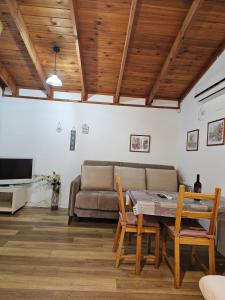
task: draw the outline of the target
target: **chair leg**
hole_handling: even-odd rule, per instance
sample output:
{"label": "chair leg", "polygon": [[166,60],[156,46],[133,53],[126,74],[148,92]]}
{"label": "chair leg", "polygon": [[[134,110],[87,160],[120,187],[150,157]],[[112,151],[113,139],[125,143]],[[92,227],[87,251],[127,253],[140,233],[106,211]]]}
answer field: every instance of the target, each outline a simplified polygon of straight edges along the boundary
{"label": "chair leg", "polygon": [[148,234],[147,237],[147,254],[150,254],[151,252],[151,234]]}
{"label": "chair leg", "polygon": [[114,242],[112,251],[115,252],[116,252],[118,245],[119,238],[121,229],[121,219],[119,218],[116,231],[114,239]]}
{"label": "chair leg", "polygon": [[120,263],[120,261],[122,250],[125,233],[126,229],[123,225],[120,236],[119,243],[116,255],[116,268],[118,268]]}
{"label": "chair leg", "polygon": [[135,270],[135,274],[138,275],[141,273],[141,269],[142,251],[142,234],[143,218],[143,214],[139,214],[138,217],[138,224],[137,233],[136,250],[136,261]]}
{"label": "chair leg", "polygon": [[156,268],[159,268],[159,245],[160,235],[160,231],[159,231],[155,233],[155,263],[154,267]]}
{"label": "chair leg", "polygon": [[191,261],[192,266],[193,265],[196,265],[196,245],[192,245]]}
{"label": "chair leg", "polygon": [[180,286],[180,248],[179,239],[180,238],[176,237],[174,239],[174,286],[175,288],[179,288]]}
{"label": "chair leg", "polygon": [[211,239],[209,242],[209,274],[211,275],[215,274],[215,246],[214,239]]}
{"label": "chair leg", "polygon": [[162,261],[165,262],[166,252],[166,246],[167,234],[166,229],[167,228],[163,227],[163,231],[162,242]]}
{"label": "chair leg", "polygon": [[73,217],[74,216],[69,216],[68,221],[68,225],[71,225]]}

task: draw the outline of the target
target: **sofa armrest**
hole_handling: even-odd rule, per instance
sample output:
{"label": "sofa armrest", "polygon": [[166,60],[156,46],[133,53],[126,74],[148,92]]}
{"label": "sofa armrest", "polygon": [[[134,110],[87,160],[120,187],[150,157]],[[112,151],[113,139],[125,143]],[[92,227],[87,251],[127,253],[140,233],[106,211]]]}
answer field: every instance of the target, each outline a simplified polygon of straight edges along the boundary
{"label": "sofa armrest", "polygon": [[74,210],[76,198],[76,196],[80,189],[81,181],[81,177],[80,175],[78,176],[71,182],[70,187],[69,201],[68,214],[69,216],[73,216],[74,214]]}

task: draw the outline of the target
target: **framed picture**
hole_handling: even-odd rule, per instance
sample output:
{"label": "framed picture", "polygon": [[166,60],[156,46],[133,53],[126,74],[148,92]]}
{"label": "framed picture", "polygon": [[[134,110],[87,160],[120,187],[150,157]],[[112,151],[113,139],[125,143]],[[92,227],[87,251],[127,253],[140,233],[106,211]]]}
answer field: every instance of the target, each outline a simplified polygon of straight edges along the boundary
{"label": "framed picture", "polygon": [[198,151],[199,137],[199,129],[195,129],[197,130],[188,131],[187,134],[186,151]]}
{"label": "framed picture", "polygon": [[130,135],[130,152],[139,152],[146,153],[150,152],[150,136],[148,135]]}
{"label": "framed picture", "polygon": [[224,145],[224,140],[225,132],[224,119],[225,121],[224,117],[223,119],[216,120],[208,123],[207,138],[207,146],[213,146],[220,145]]}

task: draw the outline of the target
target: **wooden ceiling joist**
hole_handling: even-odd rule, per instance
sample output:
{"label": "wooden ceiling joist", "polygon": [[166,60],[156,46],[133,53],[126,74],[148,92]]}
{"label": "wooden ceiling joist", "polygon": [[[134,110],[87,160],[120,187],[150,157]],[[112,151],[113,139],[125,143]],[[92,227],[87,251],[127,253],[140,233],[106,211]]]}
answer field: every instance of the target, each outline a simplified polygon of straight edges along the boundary
{"label": "wooden ceiling joist", "polygon": [[76,0],[70,0],[71,14],[73,29],[75,46],[76,48],[77,58],[80,76],[81,88],[81,100],[83,101],[87,101],[87,97],[88,95],[86,90],[85,79],[83,64],[81,52],[81,49],[79,40],[78,25],[77,6]]}
{"label": "wooden ceiling joist", "polygon": [[17,93],[17,87],[13,79],[4,66],[0,61],[0,76],[1,80],[5,83],[4,84],[10,88],[12,92],[12,94],[14,97]]}
{"label": "wooden ceiling joist", "polygon": [[123,52],[121,64],[119,74],[116,90],[116,92],[114,98],[114,103],[119,103],[120,92],[122,83],[123,77],[126,61],[128,50],[129,45],[131,36],[132,29],[134,21],[135,14],[137,6],[137,0],[132,0],[131,5],[127,30],[125,42]]}
{"label": "wooden ceiling joist", "polygon": [[146,105],[151,105],[155,97],[160,86],[160,85],[166,76],[169,67],[176,57],[181,46],[185,34],[189,28],[196,14],[200,8],[204,1],[205,0],[193,0],[192,4],[187,14],[180,30],[177,35],[175,40],[165,61],[157,78],[146,100]]}
{"label": "wooden ceiling joist", "polygon": [[28,52],[33,63],[35,67],[43,86],[47,96],[51,97],[52,95],[52,91],[50,87],[46,84],[46,75],[38,57],[37,53],[29,34],[27,27],[25,23],[22,15],[19,8],[18,4],[16,0],[6,0],[6,3],[8,7],[8,9],[21,36]]}
{"label": "wooden ceiling joist", "polygon": [[188,94],[201,78],[208,70],[213,64],[216,60],[223,52],[225,49],[225,38],[224,40],[221,44],[219,48],[217,48],[210,60],[206,63],[194,79],[189,86],[185,91],[182,96],[181,101],[185,98]]}
{"label": "wooden ceiling joist", "polygon": [[3,30],[3,23],[1,21],[0,19],[0,37]]}

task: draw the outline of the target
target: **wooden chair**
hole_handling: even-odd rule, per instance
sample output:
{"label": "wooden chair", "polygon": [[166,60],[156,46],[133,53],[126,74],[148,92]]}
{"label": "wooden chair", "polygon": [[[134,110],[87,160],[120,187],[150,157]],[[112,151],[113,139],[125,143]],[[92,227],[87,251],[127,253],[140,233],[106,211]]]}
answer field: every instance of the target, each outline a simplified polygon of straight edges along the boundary
{"label": "wooden chair", "polygon": [[[180,245],[192,245],[192,264],[194,264],[198,258],[196,252],[196,246],[208,246],[209,250],[209,267],[208,274],[215,274],[215,227],[221,193],[221,188],[216,188],[214,194],[208,194],[185,192],[185,187],[181,184],[179,191],[176,215],[176,220],[167,220],[163,221],[164,228],[163,229],[162,256],[163,261],[167,262],[174,274],[174,284],[175,288],[180,288]],[[190,211],[184,210],[183,205],[184,198],[189,199],[208,200],[212,201],[212,208],[210,212],[196,211]],[[174,240],[174,264],[171,263],[166,252],[166,241],[168,236]],[[209,230],[204,229],[198,222],[196,219],[207,219],[210,221]],[[192,218],[190,219],[182,219],[184,218]],[[207,270],[207,269],[204,265],[204,269]]]}
{"label": "wooden chair", "polygon": [[[118,198],[119,208],[119,214],[120,214],[116,232],[114,241],[113,250],[116,254],[116,268],[118,268],[120,263],[121,258],[136,258],[136,255],[122,255],[122,251],[125,233],[137,233],[137,218],[133,212],[126,212],[125,209],[124,199],[122,189],[121,181],[119,176],[115,176],[115,181],[117,194]],[[144,216],[143,223],[143,228],[142,232],[155,235],[155,255],[148,255],[144,258],[154,261],[155,268],[159,268],[159,250],[160,230],[160,226],[157,220],[154,216]]]}

